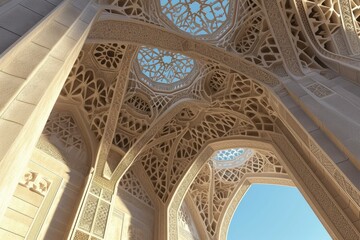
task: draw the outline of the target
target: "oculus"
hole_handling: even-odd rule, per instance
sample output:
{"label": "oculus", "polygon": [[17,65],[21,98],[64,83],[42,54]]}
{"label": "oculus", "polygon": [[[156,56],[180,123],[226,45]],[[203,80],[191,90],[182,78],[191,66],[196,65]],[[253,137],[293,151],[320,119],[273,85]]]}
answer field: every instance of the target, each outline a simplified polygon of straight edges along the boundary
{"label": "oculus", "polygon": [[241,165],[246,162],[249,158],[251,158],[253,154],[253,150],[252,149],[242,148],[231,148],[233,149],[228,149],[220,150],[216,151],[212,156],[211,159],[213,162],[215,167],[220,168],[230,168],[237,167]]}
{"label": "oculus", "polygon": [[218,30],[223,27],[229,18],[229,9],[231,8],[229,0],[160,0],[161,12],[165,15],[168,20],[174,24],[177,28],[194,36],[203,36],[210,35],[214,33]]}
{"label": "oculus", "polygon": [[148,48],[144,47],[139,50],[137,57],[138,67],[138,71],[140,74],[140,78],[144,83],[153,88],[157,88],[159,90],[173,90],[177,89],[183,85],[182,82],[187,79],[191,77],[195,66],[195,61],[192,59],[184,55],[163,50],[156,48]]}

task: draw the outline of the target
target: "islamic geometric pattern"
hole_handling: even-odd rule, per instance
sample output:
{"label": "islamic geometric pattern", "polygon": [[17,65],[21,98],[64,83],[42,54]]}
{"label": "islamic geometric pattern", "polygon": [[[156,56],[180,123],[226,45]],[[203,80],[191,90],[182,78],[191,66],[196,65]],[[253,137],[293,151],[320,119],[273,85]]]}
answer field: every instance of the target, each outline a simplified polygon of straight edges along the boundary
{"label": "islamic geometric pattern", "polygon": [[161,0],[160,3],[163,14],[181,30],[195,36],[212,34],[222,26],[227,20],[229,12],[229,0],[200,0],[178,0],[174,1],[166,0]]}
{"label": "islamic geometric pattern", "polygon": [[141,72],[144,76],[144,78],[141,78],[145,83],[151,86],[155,83],[166,84],[170,84],[175,83],[184,79],[193,70],[194,66],[194,60],[183,55],[178,53],[174,53],[156,48],[141,48],[138,53],[137,58]]}

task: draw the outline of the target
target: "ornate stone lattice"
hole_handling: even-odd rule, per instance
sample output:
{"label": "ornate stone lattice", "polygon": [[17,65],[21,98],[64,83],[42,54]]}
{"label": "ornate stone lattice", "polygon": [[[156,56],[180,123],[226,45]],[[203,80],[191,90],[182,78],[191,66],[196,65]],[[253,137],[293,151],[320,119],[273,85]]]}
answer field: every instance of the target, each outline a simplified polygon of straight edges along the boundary
{"label": "ornate stone lattice", "polygon": [[152,120],[154,119],[152,107],[148,98],[139,91],[135,92],[130,91],[125,97],[125,101],[119,115],[118,122],[115,134],[113,141],[114,144],[119,147],[122,151],[127,152],[131,147],[139,136],[146,131],[149,127]]}
{"label": "ornate stone lattice", "polygon": [[218,229],[221,218],[226,207],[233,196],[234,193],[245,174],[250,174],[275,173],[286,174],[284,169],[277,160],[273,154],[256,152],[253,156],[242,165],[238,167],[222,169],[214,168],[212,160],[211,160],[203,167],[191,186],[189,193],[197,208],[207,230],[209,236],[214,237]]}
{"label": "ornate stone lattice", "polygon": [[114,14],[119,14],[124,16],[128,16],[133,18],[147,22],[148,22],[150,17],[149,16],[145,9],[145,2],[142,0],[108,0],[108,4],[114,6],[113,8],[108,8],[107,11]]}
{"label": "ornate stone lattice", "polygon": [[110,208],[110,204],[104,201],[100,201],[99,206],[98,204],[97,214],[95,220],[93,231],[93,233],[97,236],[101,238],[103,238],[105,234],[106,225]]}
{"label": "ornate stone lattice", "polygon": [[[124,152],[128,151],[141,134],[146,132],[154,118],[158,117],[161,112],[179,99],[189,97],[204,97],[205,102],[211,106],[202,111],[195,105],[184,109],[166,125],[157,139],[153,138],[150,144],[156,147],[145,161],[144,168],[154,170],[154,176],[150,175],[151,180],[156,186],[160,198],[165,202],[172,190],[191,161],[196,157],[196,153],[208,142],[219,138],[237,135],[255,136],[261,136],[262,131],[274,131],[274,116],[263,89],[246,83],[240,83],[244,77],[229,73],[221,69],[217,69],[210,74],[205,76],[204,82],[212,84],[207,85],[195,84],[188,90],[187,94],[179,95],[175,97],[151,93],[159,102],[144,97],[149,90],[144,88],[141,93],[134,91],[126,97],[126,105],[120,114],[119,127],[129,130],[120,133],[130,137],[126,140],[119,140],[116,144],[121,145]],[[91,109],[96,122],[95,126],[100,126],[97,131],[101,134],[101,130],[107,119],[107,114],[98,114],[103,110]],[[252,48],[251,41],[246,41],[242,43],[249,46],[243,48],[239,45],[240,51],[248,51]],[[265,45],[271,48],[274,39],[269,37]],[[268,59],[267,65],[272,66],[279,62]],[[104,89],[109,89],[107,95],[111,97],[111,89],[106,82]],[[266,33],[267,24],[259,24]],[[164,170],[165,174],[157,176],[159,169]],[[130,111],[130,121],[123,120]],[[221,121],[222,121],[218,126],[214,126],[213,122]],[[204,93],[199,94],[199,90],[206,89]],[[185,163],[181,163],[180,159],[185,157]],[[254,29],[254,35],[260,30]],[[92,88],[93,81],[88,81]],[[132,4],[136,1],[126,1]],[[254,50],[258,45],[254,43]],[[144,120],[143,116],[151,120]],[[87,99],[82,96],[78,99]],[[167,149],[173,145],[174,147],[169,150]],[[164,164],[161,162],[165,156]],[[136,14],[132,9],[131,14]],[[78,95],[75,90],[73,95]],[[232,89],[230,95],[228,89]],[[164,139],[170,139],[167,143]],[[158,157],[155,161],[153,156]],[[76,101],[77,97],[72,98]]]}
{"label": "ornate stone lattice", "polygon": [[215,85],[220,85],[215,81],[225,81],[219,76],[228,76],[224,73],[220,73],[217,65],[204,63],[200,61],[197,64],[199,72],[193,82],[192,85],[187,88],[176,91],[171,94],[154,91],[146,87],[139,79],[134,69],[130,75],[128,87],[125,97],[124,103],[120,112],[118,122],[113,141],[114,144],[122,150],[125,154],[146,130],[148,130],[152,122],[177,101],[183,98],[198,99],[205,97],[202,85],[199,81],[204,78],[209,79],[213,85],[212,88],[214,93]]}
{"label": "ornate stone lattice", "polygon": [[241,13],[241,19],[237,20],[238,24],[234,33],[233,40],[231,48],[238,53],[244,56],[248,60],[256,64],[266,67],[272,67],[273,65],[280,64],[282,59],[277,45],[268,25],[267,20],[261,6],[257,1],[247,0],[240,4],[238,12]]}
{"label": "ornate stone lattice", "polygon": [[[173,29],[192,34],[218,47],[237,52],[246,57],[247,60],[271,69],[281,65],[281,56],[274,38],[271,33],[261,5],[258,0],[234,1],[189,1],[185,0],[174,2],[173,1],[147,2],[139,1],[112,1],[111,4],[117,7],[109,7],[108,11],[112,13],[119,14],[132,18],[139,19],[169,29]],[[125,6],[132,10],[127,11]],[[197,10],[194,14],[193,10]],[[144,16],[145,11],[147,12]]]}
{"label": "ornate stone lattice", "polygon": [[[101,239],[105,238],[104,237],[109,215],[112,196],[112,192],[99,186],[97,183],[93,182],[90,187],[90,190],[87,194],[85,202],[78,223],[77,228],[79,229],[76,234],[80,240],[82,236],[86,237],[88,235],[94,235]],[[87,233],[80,232],[82,231]]]}
{"label": "ornate stone lattice", "polygon": [[[338,54],[334,54],[325,48],[320,44],[319,43],[313,30],[312,24],[308,21],[307,22],[308,16],[308,14],[305,9],[303,5],[303,1],[301,0],[294,0],[294,4],[296,5],[297,13],[298,15],[299,13],[299,17],[303,22],[303,29],[307,36],[308,36],[308,40],[310,40],[312,44],[320,54],[319,56],[323,61],[325,57],[330,58],[339,61],[340,64],[346,63],[355,67],[356,66],[358,65],[358,61],[347,57],[342,56]],[[348,15],[347,14],[345,19],[344,17],[344,20],[352,19],[352,17]],[[342,47],[346,46],[346,43],[342,41],[341,45]],[[354,46],[358,48],[358,44],[352,44],[352,48]],[[271,7],[276,7],[276,5],[275,5]],[[273,2],[269,2],[267,3],[271,3]]]}
{"label": "ornate stone lattice", "polygon": [[278,0],[279,4],[281,8],[285,13],[287,18],[286,25],[288,29],[291,34],[291,38],[293,42],[294,46],[296,46],[295,50],[296,50],[299,60],[301,64],[304,68],[308,68],[321,69],[326,66],[318,59],[315,53],[306,41],[306,38],[298,21],[296,17],[296,11],[291,0]]}
{"label": "ornate stone lattice", "polygon": [[[100,140],[105,126],[112,97],[114,88],[116,83],[113,78],[104,80],[104,79],[97,77],[95,71],[91,69],[95,67],[89,63],[83,52],[81,52],[73,67],[61,92],[61,97],[72,103],[76,104],[85,114],[91,128],[98,140]],[[120,66],[123,55],[126,49],[126,45],[120,44],[111,43],[107,44],[100,44],[93,47],[93,54],[94,62],[101,66],[104,71],[109,71],[113,72]]]}
{"label": "ornate stone lattice", "polygon": [[146,204],[151,207],[153,206],[149,197],[139,181],[134,174],[132,170],[128,170],[124,176],[121,179],[119,183],[119,188],[129,193],[138,199]]}
{"label": "ornate stone lattice", "polygon": [[229,12],[234,9],[230,9],[230,2],[227,0],[220,1],[220,0],[191,1],[187,0],[173,1],[169,1],[163,0],[160,1],[161,9],[162,13],[177,27],[181,30],[195,36],[208,35],[212,34],[224,25],[228,20],[229,16]]}
{"label": "ornate stone lattice", "polygon": [[90,121],[93,120],[95,114],[101,111],[99,109],[107,109],[110,102],[108,98],[109,94],[104,79],[97,79],[93,70],[85,67],[85,65],[78,63],[77,65],[76,62],[62,90],[61,95],[73,101],[78,104],[84,109],[88,116],[87,116]]}
{"label": "ornate stone lattice", "polygon": [[330,90],[330,89],[319,83],[315,83],[308,86],[307,85],[307,89],[311,92],[316,96],[320,98],[322,98],[330,95],[334,93]]}
{"label": "ornate stone lattice", "polygon": [[227,81],[229,85],[226,92],[222,91],[222,94],[213,95],[208,108],[198,109],[195,104],[190,108],[185,108],[163,126],[159,132],[154,136],[153,140],[144,152],[139,158],[154,187],[155,192],[162,201],[166,202],[171,193],[187,167],[195,158],[205,144],[211,140],[219,140],[228,136],[240,135],[256,137],[260,135],[259,131],[274,131],[274,127],[272,111],[265,96],[263,96],[263,89],[258,85],[242,76],[235,74]]}
{"label": "ornate stone lattice", "polygon": [[126,47],[125,45],[121,45],[117,43],[111,43],[107,44],[100,44],[96,45],[93,51],[93,54],[96,61],[99,65],[99,66],[104,68],[108,70],[114,70],[118,69],[119,65],[121,62]]}
{"label": "ornate stone lattice", "polygon": [[353,17],[355,23],[356,31],[359,37],[360,37],[360,0],[350,0],[350,4]]}
{"label": "ornate stone lattice", "polygon": [[87,232],[90,232],[92,227],[93,222],[95,218],[96,208],[99,200],[95,196],[89,195],[86,202],[83,212],[81,216],[81,219],[79,224],[79,228]]}
{"label": "ornate stone lattice", "polygon": [[36,172],[29,169],[28,169],[22,177],[19,182],[19,184],[27,188],[32,191],[44,196],[46,195],[49,189],[51,184],[50,180],[49,180],[40,174]]}
{"label": "ornate stone lattice", "polygon": [[303,1],[309,21],[312,26],[314,35],[319,44],[325,49],[331,52],[335,53],[339,52],[332,38],[339,29],[340,29],[341,25],[339,2],[338,0],[307,0]]}
{"label": "ornate stone lattice", "polygon": [[43,135],[51,137],[52,136],[57,138],[62,144],[66,148],[75,148],[79,150],[85,150],[85,143],[84,143],[79,129],[75,121],[70,113],[66,112],[53,112],[50,116],[43,131]]}
{"label": "ornate stone lattice", "polygon": [[79,127],[73,116],[70,112],[62,111],[54,110],[50,115],[36,147],[54,158],[63,161],[69,167],[82,173],[87,173],[91,165],[91,161],[87,147]]}
{"label": "ornate stone lattice", "polygon": [[156,48],[141,48],[138,53],[137,59],[138,63],[139,71],[140,79],[145,83],[152,88],[162,90],[168,89],[173,90],[180,88],[178,82],[182,81],[184,82],[186,78],[191,78],[192,74],[189,74],[193,71],[195,63],[194,60],[181,54],[167,51]]}

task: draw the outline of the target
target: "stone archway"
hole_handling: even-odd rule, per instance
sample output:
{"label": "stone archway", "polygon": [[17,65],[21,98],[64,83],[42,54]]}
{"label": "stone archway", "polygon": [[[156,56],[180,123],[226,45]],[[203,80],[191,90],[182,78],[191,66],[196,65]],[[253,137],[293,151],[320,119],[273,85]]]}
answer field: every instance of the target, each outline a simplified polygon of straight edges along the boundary
{"label": "stone archway", "polygon": [[[281,164],[286,169],[288,176],[276,174],[270,174],[267,176],[253,175],[249,174],[243,178],[238,186],[237,193],[233,195],[233,199],[231,200],[221,221],[219,231],[214,239],[226,237],[228,224],[229,224],[233,213],[246,190],[251,184],[256,182],[280,184],[281,185],[293,185],[297,186],[313,209],[331,236],[337,239],[358,239],[358,233],[336,201],[328,192],[327,190],[306,164],[306,160],[288,143],[285,137],[281,136],[277,136],[277,141],[261,142],[251,139],[234,139],[210,144],[202,151],[184,177],[169,202],[167,210],[168,212],[168,230],[170,239],[177,239],[178,235],[177,230],[177,213],[180,207],[184,197],[190,186],[205,163],[215,151],[226,148],[240,147],[260,149],[274,153]],[[297,166],[295,171],[294,162]]]}

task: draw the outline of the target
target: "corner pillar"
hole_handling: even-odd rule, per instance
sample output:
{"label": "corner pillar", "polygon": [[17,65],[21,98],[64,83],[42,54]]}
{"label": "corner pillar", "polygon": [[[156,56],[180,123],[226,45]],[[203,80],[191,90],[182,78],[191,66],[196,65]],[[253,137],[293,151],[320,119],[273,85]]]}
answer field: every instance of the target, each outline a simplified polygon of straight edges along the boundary
{"label": "corner pillar", "polygon": [[48,16],[25,36],[0,59],[0,132],[2,136],[0,140],[0,199],[0,217],[3,215],[16,187],[21,175],[25,170],[35,146],[38,140],[66,79],[80,51],[98,11],[97,5],[91,0],[80,0],[76,1],[68,0],[61,4]]}

